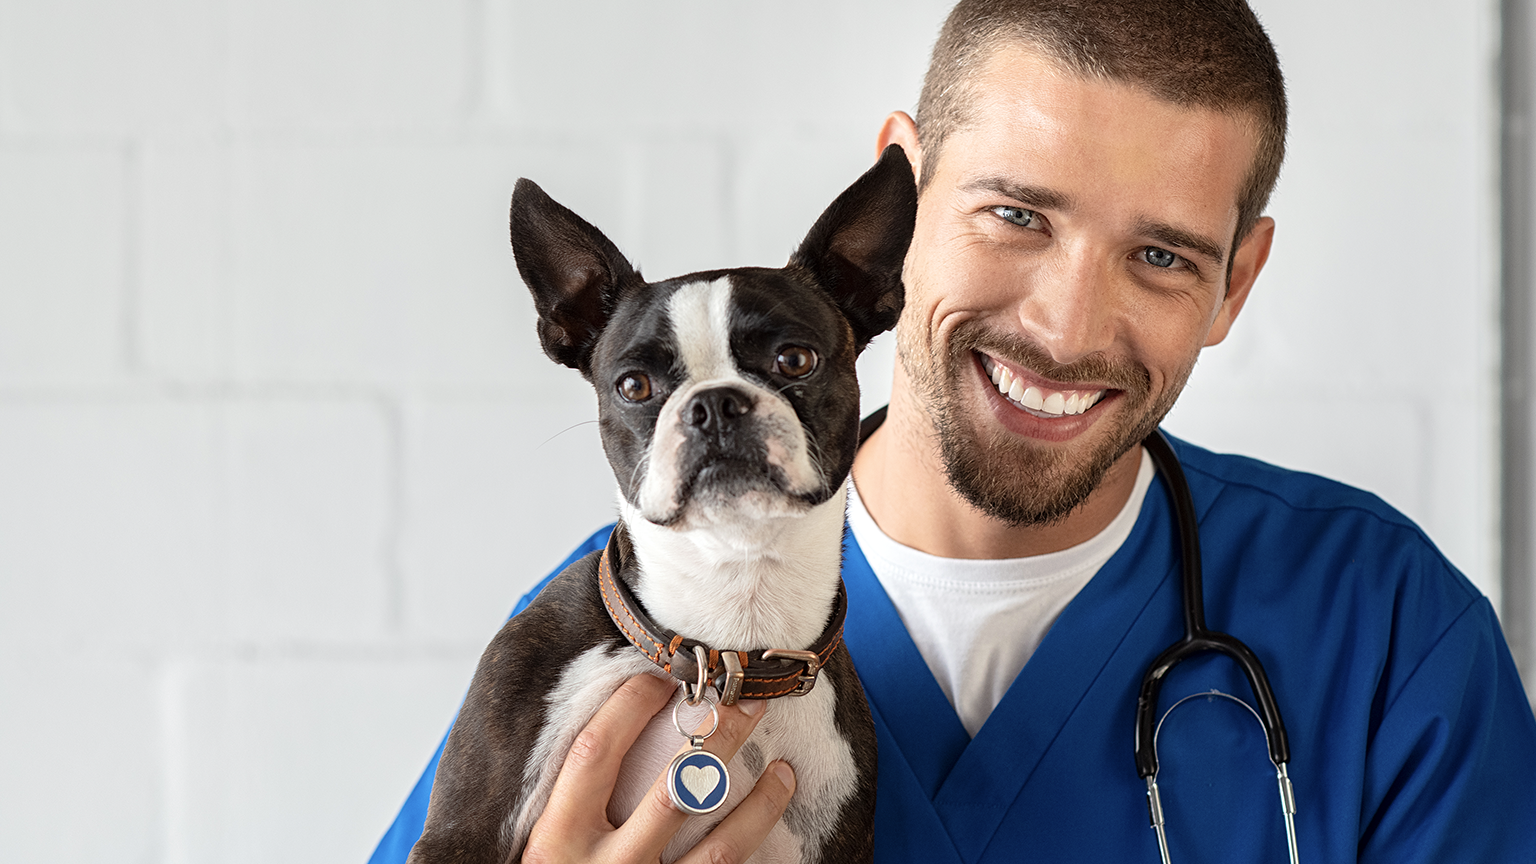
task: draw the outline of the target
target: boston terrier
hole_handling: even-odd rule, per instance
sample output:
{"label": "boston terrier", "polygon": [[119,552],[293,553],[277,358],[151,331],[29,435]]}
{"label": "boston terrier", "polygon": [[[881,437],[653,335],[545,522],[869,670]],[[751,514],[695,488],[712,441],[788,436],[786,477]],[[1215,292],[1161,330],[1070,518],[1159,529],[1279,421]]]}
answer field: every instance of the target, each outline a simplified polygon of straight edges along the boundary
{"label": "boston terrier", "polygon": [[846,486],[858,439],[859,403],[854,359],[873,337],[895,325],[903,302],[902,263],[915,225],[916,195],[911,166],[895,146],[824,211],[785,267],[711,270],[649,284],[602,233],[524,178],[518,181],[511,204],[511,236],[518,269],[534,298],[542,347],[554,361],[579,370],[598,392],[600,436],[618,482],[620,518],[606,549],[574,562],[503,628],[487,648],[440,761],[424,831],[409,862],[517,862],[548,799],[568,748],[603,703],[628,677],[647,672],[681,682],[676,701],[768,699],[761,722],[730,763],[681,762],[709,708],[702,705],[675,725],[673,710],[658,713],[626,757],[607,815],[622,824],[661,773],[671,770],[674,806],[692,814],[661,858],[673,862],[698,842],[749,792],[769,762],[785,759],[796,773],[794,798],[752,861],[834,863],[871,860],[876,744],[870,713],[840,633],[847,600],[840,577]]}

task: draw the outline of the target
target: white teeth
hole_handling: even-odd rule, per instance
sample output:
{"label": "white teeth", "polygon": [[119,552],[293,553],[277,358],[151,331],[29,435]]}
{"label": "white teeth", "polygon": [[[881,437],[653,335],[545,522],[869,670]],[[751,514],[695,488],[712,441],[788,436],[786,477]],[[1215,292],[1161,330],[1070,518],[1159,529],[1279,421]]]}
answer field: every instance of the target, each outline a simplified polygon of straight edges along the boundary
{"label": "white teeth", "polygon": [[1083,391],[1047,392],[1037,387],[1027,385],[1006,366],[984,356],[983,364],[999,393],[1030,410],[1053,416],[1071,416],[1084,413],[1101,401],[1106,391]]}

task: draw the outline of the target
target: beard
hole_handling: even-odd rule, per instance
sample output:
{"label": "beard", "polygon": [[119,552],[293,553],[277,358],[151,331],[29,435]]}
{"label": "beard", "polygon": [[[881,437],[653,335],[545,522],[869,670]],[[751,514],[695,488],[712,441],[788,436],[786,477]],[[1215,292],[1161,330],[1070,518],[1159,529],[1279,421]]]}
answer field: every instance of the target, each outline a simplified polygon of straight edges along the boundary
{"label": "beard", "polygon": [[[1154,399],[1151,392],[1151,377],[1144,365],[1094,354],[1068,365],[1057,364],[1040,346],[1014,335],[991,334],[972,322],[955,329],[947,351],[926,351],[906,337],[904,327],[897,330],[898,359],[930,417],[950,486],[974,507],[1011,527],[1048,525],[1064,519],[1086,501],[1118,459],[1154,431],[1173,404],[1193,368],[1194,359],[1180,371],[1167,390]],[[1117,418],[1106,418],[1095,425],[1096,439],[1084,453],[1042,447],[1007,431],[991,440],[975,418],[991,409],[963,404],[963,377],[973,374],[978,351],[1062,384],[1085,383],[1118,391]]]}

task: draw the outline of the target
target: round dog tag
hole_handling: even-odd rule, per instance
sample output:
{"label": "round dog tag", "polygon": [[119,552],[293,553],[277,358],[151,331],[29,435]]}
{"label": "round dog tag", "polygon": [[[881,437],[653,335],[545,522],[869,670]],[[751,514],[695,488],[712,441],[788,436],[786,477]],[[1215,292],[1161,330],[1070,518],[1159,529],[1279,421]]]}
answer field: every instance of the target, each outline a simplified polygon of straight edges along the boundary
{"label": "round dog tag", "polygon": [[720,807],[729,792],[729,778],[725,763],[717,756],[695,743],[695,747],[677,756],[669,768],[667,776],[667,787],[674,805],[684,812],[697,815],[707,814]]}
{"label": "round dog tag", "polygon": [[[674,704],[672,716],[675,728],[689,741],[690,748],[674,758],[667,772],[667,787],[671,800],[678,809],[687,813],[700,815],[712,812],[721,806],[729,792],[729,778],[725,762],[714,754],[703,749],[703,742],[718,729],[719,716],[715,701],[702,685],[690,698],[681,699]],[[686,731],[678,713],[683,704],[697,705],[700,701],[708,703],[712,721],[709,730],[703,734],[692,734]],[[684,694],[690,693],[684,684]],[[703,657],[699,657],[701,670]]]}

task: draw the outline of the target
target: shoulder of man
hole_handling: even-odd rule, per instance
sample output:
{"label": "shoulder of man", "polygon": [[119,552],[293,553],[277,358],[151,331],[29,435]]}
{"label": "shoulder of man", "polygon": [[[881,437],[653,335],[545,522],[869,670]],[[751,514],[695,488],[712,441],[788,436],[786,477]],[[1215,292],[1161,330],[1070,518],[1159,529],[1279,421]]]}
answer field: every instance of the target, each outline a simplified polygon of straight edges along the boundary
{"label": "shoulder of man", "polygon": [[594,532],[574,550],[557,566],[537,583],[519,599],[509,616],[516,615],[528,606],[537,595],[559,574],[583,557],[605,547],[609,536],[614,527],[614,522],[600,528]]}
{"label": "shoulder of man", "polygon": [[1317,474],[1282,467],[1247,456],[1218,453],[1170,436],[1199,504],[1202,497],[1206,500],[1201,514],[1217,506],[1230,506],[1232,502],[1219,501],[1223,497],[1235,498],[1250,506],[1264,507],[1278,514],[1288,511],[1300,518],[1321,518],[1335,520],[1355,520],[1364,525],[1375,525],[1385,532],[1403,532],[1405,541],[1422,543],[1434,556],[1444,560],[1433,542],[1413,520],[1373,493]]}
{"label": "shoulder of man", "polygon": [[1375,494],[1314,474],[1286,469],[1248,457],[1217,453],[1174,439],[1174,445],[1189,481],[1201,522],[1202,535],[1211,538],[1203,550],[1210,566],[1219,566],[1223,556],[1241,561],[1245,571],[1255,578],[1268,571],[1294,593],[1312,582],[1320,601],[1325,597],[1336,603],[1350,596],[1367,605],[1395,596],[1415,599],[1406,606],[1397,606],[1397,613],[1423,617],[1419,625],[1438,631],[1445,621],[1484,599],[1482,593],[1441,552],[1417,524]]}
{"label": "shoulder of man", "polygon": [[1169,436],[1187,474],[1197,474],[1224,486],[1245,488],[1274,499],[1279,504],[1301,510],[1356,510],[1388,523],[1423,533],[1409,518],[1373,493],[1317,474],[1286,468],[1247,456],[1215,452],[1183,440]]}

